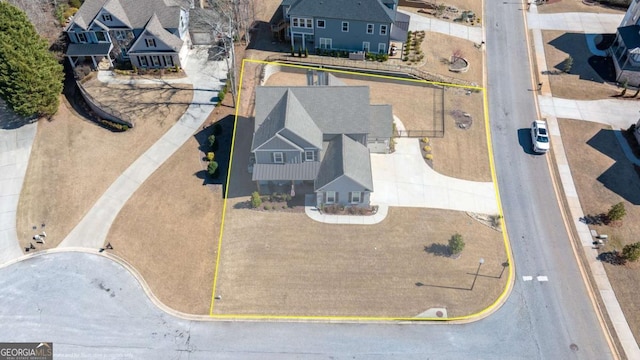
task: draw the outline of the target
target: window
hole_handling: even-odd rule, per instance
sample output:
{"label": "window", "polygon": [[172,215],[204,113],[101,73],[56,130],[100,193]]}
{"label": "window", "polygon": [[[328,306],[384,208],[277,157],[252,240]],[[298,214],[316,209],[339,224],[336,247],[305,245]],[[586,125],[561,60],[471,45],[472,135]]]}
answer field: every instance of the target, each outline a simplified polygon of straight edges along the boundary
{"label": "window", "polygon": [[379,43],[378,50],[379,53],[382,54],[386,53],[386,44],[384,43]]}
{"label": "window", "polygon": [[152,63],[154,67],[158,67],[162,64],[160,64],[160,60],[159,56],[151,56]]}
{"label": "window", "polygon": [[116,30],[115,32],[115,36],[117,40],[126,40],[127,35],[126,31]]}
{"label": "window", "polygon": [[145,41],[146,46],[149,47],[156,47],[156,44],[155,39],[151,38],[146,38]]}
{"label": "window", "polygon": [[141,67],[148,67],[147,57],[146,56],[142,56],[138,58],[139,63]]}
{"label": "window", "polygon": [[327,191],[325,192],[326,196],[325,202],[328,204],[332,204],[336,202],[336,195],[335,191]]}
{"label": "window", "polygon": [[325,20],[319,20],[321,19],[317,20],[317,28],[325,28]]}
{"label": "window", "polygon": [[370,42],[363,42],[362,49],[365,52],[370,52]]}
{"label": "window", "polygon": [[314,151],[312,150],[306,150],[305,153],[305,161],[314,161]]}
{"label": "window", "polygon": [[103,14],[102,17],[103,21],[111,22],[112,20],[112,16],[109,14]]}
{"label": "window", "polygon": [[331,49],[332,47],[332,39],[330,38],[320,38],[320,48],[323,49]]}
{"label": "window", "polygon": [[362,198],[362,192],[358,192],[351,192],[350,195],[351,197],[350,202],[353,203],[360,203]]}
{"label": "window", "polygon": [[292,17],[292,26],[294,27],[309,28],[313,28],[313,19],[307,18],[298,18],[294,17],[293,19]]}
{"label": "window", "polygon": [[96,37],[99,43],[100,42],[105,42],[107,41],[105,32],[97,31],[99,32],[95,32]]}
{"label": "window", "polygon": [[348,32],[349,30],[349,22],[342,22],[342,32]]}
{"label": "window", "polygon": [[380,25],[380,35],[387,35],[387,29],[388,29],[387,25]]}
{"label": "window", "polygon": [[374,24],[367,24],[367,28],[366,33],[369,34],[373,34],[374,32]]}
{"label": "window", "polygon": [[273,162],[276,163],[284,163],[284,154],[281,152],[274,152],[273,155]]}
{"label": "window", "polygon": [[76,33],[78,40],[81,43],[86,43],[87,41],[86,34],[82,32],[78,32],[80,33]]}
{"label": "window", "polygon": [[174,66],[174,64],[173,57],[170,55],[166,55],[165,57],[164,55],[165,64],[168,66]]}

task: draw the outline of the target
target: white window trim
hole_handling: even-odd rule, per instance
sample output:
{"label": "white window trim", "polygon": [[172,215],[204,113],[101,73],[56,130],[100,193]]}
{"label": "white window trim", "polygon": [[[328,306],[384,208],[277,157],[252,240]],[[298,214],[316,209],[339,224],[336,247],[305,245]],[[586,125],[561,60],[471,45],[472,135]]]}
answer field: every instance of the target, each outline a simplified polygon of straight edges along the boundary
{"label": "white window trim", "polygon": [[[77,39],[79,43],[87,43],[87,36],[85,32],[77,32],[76,35]],[[82,35],[82,39],[81,37]]]}
{"label": "white window trim", "polygon": [[[273,152],[272,154],[273,162],[279,164],[283,164],[284,162],[284,153],[282,152]],[[279,162],[278,160],[279,157]]]}
{"label": "white window trim", "polygon": [[[315,154],[313,150],[305,150],[304,157],[305,155],[305,162],[314,161],[315,159]],[[311,157],[308,156],[310,153]]]}
{"label": "white window trim", "polygon": [[154,67],[160,67],[161,65],[160,56],[154,55],[152,55],[151,58],[151,62]]}
{"label": "white window trim", "polygon": [[148,66],[148,64],[146,56],[142,56],[138,57],[139,66],[147,68]]}
{"label": "white window trim", "polygon": [[[367,24],[366,33],[369,34],[374,34],[375,32],[375,24],[369,24],[371,23]],[[370,29],[371,31],[368,30]]]}
{"label": "white window trim", "polygon": [[[379,35],[387,35],[388,33],[388,26],[386,25],[380,25]],[[383,31],[384,28],[384,33]]]}
{"label": "white window trim", "polygon": [[386,54],[386,44],[384,43],[379,43],[378,46],[378,53],[384,54],[385,52]]}
{"label": "white window trim", "polygon": [[[326,20],[322,19],[317,19],[316,23],[316,27],[319,28],[323,28],[323,30],[326,26]],[[320,22],[324,23],[322,24],[324,25],[320,26]]]}
{"label": "white window trim", "polygon": [[[321,49],[332,49],[332,38],[320,38],[319,41],[319,45]],[[324,47],[323,45],[324,43]]]}
{"label": "white window trim", "polygon": [[362,46],[362,50],[366,52],[370,52],[370,42],[363,42]]}
{"label": "white window trim", "polygon": [[164,61],[167,67],[168,66],[175,66],[172,55],[165,55],[164,57]]}
{"label": "white window trim", "polygon": [[[349,32],[349,22],[345,21],[343,21],[341,26],[342,32]],[[346,26],[346,31],[345,28],[345,24]]]}
{"label": "white window trim", "polygon": [[[362,201],[362,192],[358,191],[356,192],[351,192],[350,195],[351,196],[350,203],[354,204],[361,203]],[[357,195],[357,196],[354,195],[358,194]],[[357,198],[357,202],[356,200]]]}
{"label": "white window trim", "polygon": [[308,18],[292,17],[292,27],[305,28],[313,29],[313,20],[312,18]]}
{"label": "white window trim", "polygon": [[156,47],[156,40],[153,38],[145,38],[145,43],[146,47]]}
{"label": "white window trim", "polygon": [[[326,191],[325,194],[325,203],[328,204],[334,204],[336,201],[336,192],[334,191]],[[330,199],[331,197],[331,201]]]}
{"label": "white window trim", "polygon": [[[96,31],[95,33],[96,39],[99,43],[103,43],[110,42],[109,40],[108,33],[105,31]],[[102,33],[104,36],[104,40],[100,40],[98,37],[98,33]]]}
{"label": "white window trim", "polygon": [[107,21],[109,22],[113,21],[112,16],[109,14],[104,14],[102,15],[102,19],[103,21]]}

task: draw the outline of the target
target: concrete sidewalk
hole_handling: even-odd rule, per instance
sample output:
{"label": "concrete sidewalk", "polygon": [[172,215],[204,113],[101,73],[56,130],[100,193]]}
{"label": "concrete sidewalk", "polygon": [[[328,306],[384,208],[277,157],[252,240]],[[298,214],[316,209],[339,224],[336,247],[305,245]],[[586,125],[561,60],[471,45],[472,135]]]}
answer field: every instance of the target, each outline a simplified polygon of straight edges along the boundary
{"label": "concrete sidewalk", "polygon": [[200,128],[214,108],[217,100],[217,92],[225,83],[220,79],[226,79],[227,73],[225,61],[213,62],[208,61],[208,50],[204,47],[196,47],[190,51],[187,64],[184,68],[188,76],[189,82],[193,84],[194,92],[191,104],[176,124],[118,177],[70,233],[61,243],[58,247],[77,247],[98,248],[102,247],[113,222],[126,202],[147,178],[191,137]]}
{"label": "concrete sidewalk", "polygon": [[0,129],[0,265],[24,255],[18,241],[16,224],[17,208],[30,156],[32,146],[37,130],[37,123],[32,123],[10,130]]}
{"label": "concrete sidewalk", "polygon": [[527,15],[528,29],[551,30],[559,30],[568,32],[579,33],[609,34],[615,33],[624,16],[623,14],[604,14],[580,12],[541,14],[537,14],[537,6],[531,5],[530,11]]}
{"label": "concrete sidewalk", "polygon": [[[610,103],[616,100],[578,101],[553,98],[549,84],[548,72],[541,31],[539,26],[528,25],[532,30],[535,52],[534,60],[537,64],[538,77],[543,83],[541,94],[538,98],[540,110],[547,117],[553,150],[561,181],[569,207],[570,216],[577,231],[581,245],[590,269],[596,283],[597,290],[604,304],[617,336],[628,359],[640,359],[640,349],[634,337],[618,302],[602,263],[597,258],[598,254],[592,244],[593,238],[587,225],[578,220],[584,215],[565,152],[557,119],[558,116],[614,124],[619,127],[624,125],[616,113],[629,111],[626,104]],[[561,21],[558,16],[538,15],[536,6],[532,4],[528,18],[537,19],[536,15],[540,16],[551,25],[556,21]],[[586,23],[583,28],[571,30],[577,32],[614,32],[623,17],[620,17],[614,29],[594,29],[592,25]],[[604,114],[599,106],[611,106],[612,104],[621,105],[623,110]],[[613,21],[611,16],[607,16],[603,14],[590,14],[597,15],[594,21],[598,23]],[[635,121],[638,115],[637,104],[633,116],[626,121]],[[554,28],[562,25],[556,22]],[[613,107],[603,107],[609,110]],[[590,18],[593,16],[584,16]]]}
{"label": "concrete sidewalk", "polygon": [[614,99],[590,100],[592,101],[566,99],[553,97],[546,94],[538,96],[540,110],[543,116],[553,116],[557,118],[565,118],[598,122],[611,125],[615,129],[621,129],[625,130],[638,121],[640,107],[637,101]]}
{"label": "concrete sidewalk", "polygon": [[421,30],[430,32],[434,32],[456,37],[474,42],[475,43],[480,44],[483,40],[483,32],[481,27],[474,27],[427,17],[403,10],[398,10],[398,12],[408,15],[411,18],[409,26],[409,31],[417,31]]}

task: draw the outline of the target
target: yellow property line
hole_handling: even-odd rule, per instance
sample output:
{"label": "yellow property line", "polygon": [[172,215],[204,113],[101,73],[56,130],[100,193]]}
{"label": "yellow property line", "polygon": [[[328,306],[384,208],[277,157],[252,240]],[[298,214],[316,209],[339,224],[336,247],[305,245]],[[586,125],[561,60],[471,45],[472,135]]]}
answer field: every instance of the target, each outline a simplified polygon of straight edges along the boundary
{"label": "yellow property line", "polygon": [[512,288],[512,282],[514,271],[510,244],[506,229],[506,224],[502,223],[503,240],[505,247],[509,269],[506,286],[496,300],[486,308],[476,313],[463,316],[444,318],[386,317],[360,316],[320,316],[286,315],[236,314],[214,314],[215,296],[216,291],[222,245],[222,240],[227,204],[227,199],[237,127],[237,120],[240,106],[243,78],[246,62],[268,65],[273,65],[296,68],[318,70],[337,73],[404,81],[417,83],[438,85],[482,91],[485,122],[485,129],[492,181],[493,181],[500,216],[503,217],[500,197],[495,169],[489,123],[487,95],[483,87],[459,85],[415,79],[407,79],[385,75],[371,74],[354,71],[338,70],[302,65],[287,64],[278,62],[270,62],[261,60],[243,59],[238,87],[232,144],[229,166],[226,183],[225,196],[223,207],[221,227],[218,244],[210,308],[210,317],[218,319],[259,320],[291,320],[346,321],[456,321],[473,320],[486,316],[505,300]]}

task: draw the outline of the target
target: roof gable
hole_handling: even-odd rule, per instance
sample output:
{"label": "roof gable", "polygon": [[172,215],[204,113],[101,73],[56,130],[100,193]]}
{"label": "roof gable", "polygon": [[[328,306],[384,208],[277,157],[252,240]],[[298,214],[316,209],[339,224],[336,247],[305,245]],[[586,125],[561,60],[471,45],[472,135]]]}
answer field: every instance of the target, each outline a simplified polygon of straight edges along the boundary
{"label": "roof gable", "polygon": [[371,167],[368,148],[345,135],[340,135],[333,139],[329,144],[319,170],[315,183],[315,191],[322,191],[328,186],[339,179],[343,180],[348,180],[362,187],[366,191],[373,191],[373,185]]}
{"label": "roof gable", "polygon": [[179,38],[163,28],[156,14],[154,13],[142,32],[138,37],[138,38],[130,48],[129,53],[134,53],[138,52],[149,51],[144,42],[145,37],[150,36],[157,40],[155,49],[159,51],[166,50],[171,50],[178,53],[184,42]]}
{"label": "roof gable", "polygon": [[180,12],[181,6],[173,0],[85,0],[67,29],[70,29],[74,23],[86,31],[102,9],[103,9],[123,23],[133,29],[142,29],[148,22],[151,14],[156,14],[163,28],[178,28],[180,19]]}
{"label": "roof gable", "polygon": [[365,21],[391,24],[395,18],[395,12],[387,7],[379,0],[299,0],[292,5],[289,11],[289,15],[294,16],[308,16],[360,21]]}

